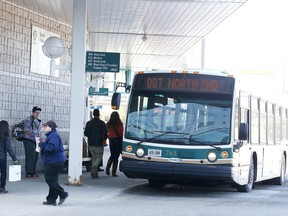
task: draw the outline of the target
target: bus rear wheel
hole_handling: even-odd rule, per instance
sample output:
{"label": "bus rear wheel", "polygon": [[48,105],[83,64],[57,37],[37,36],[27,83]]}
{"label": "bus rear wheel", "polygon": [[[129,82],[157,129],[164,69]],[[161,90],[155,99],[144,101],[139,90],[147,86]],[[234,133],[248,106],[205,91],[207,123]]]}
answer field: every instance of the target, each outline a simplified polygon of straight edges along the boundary
{"label": "bus rear wheel", "polygon": [[285,181],[285,175],[286,165],[286,161],[284,156],[283,154],[281,161],[281,165],[280,176],[276,178],[273,179],[273,184],[276,185],[283,185]]}
{"label": "bus rear wheel", "polygon": [[250,164],[249,170],[248,183],[244,185],[237,185],[237,188],[238,192],[250,192],[252,190],[254,182],[254,163],[253,159],[251,159]]}

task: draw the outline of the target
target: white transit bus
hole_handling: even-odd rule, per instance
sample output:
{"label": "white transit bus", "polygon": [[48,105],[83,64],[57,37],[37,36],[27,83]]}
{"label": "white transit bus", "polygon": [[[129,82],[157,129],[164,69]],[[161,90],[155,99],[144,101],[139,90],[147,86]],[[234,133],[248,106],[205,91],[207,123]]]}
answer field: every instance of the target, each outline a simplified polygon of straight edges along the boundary
{"label": "white transit bus", "polygon": [[162,186],[166,183],[192,183],[196,181],[211,183],[227,183],[236,187],[239,192],[249,192],[255,182],[263,181],[282,186],[285,180],[287,161],[287,108],[259,97],[246,93],[238,88],[238,83],[236,78],[224,72],[215,73],[202,71],[152,71],[150,72],[140,72],[135,75],[131,88],[126,121],[122,152],[122,159],[120,163],[120,169],[128,178],[137,178],[148,179],[150,186]]}

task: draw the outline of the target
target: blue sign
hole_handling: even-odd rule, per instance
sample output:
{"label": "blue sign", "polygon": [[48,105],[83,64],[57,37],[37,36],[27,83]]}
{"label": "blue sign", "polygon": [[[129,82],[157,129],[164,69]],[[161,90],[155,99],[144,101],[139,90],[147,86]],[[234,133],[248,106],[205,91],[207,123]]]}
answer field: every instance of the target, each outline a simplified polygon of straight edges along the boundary
{"label": "blue sign", "polygon": [[87,51],[86,54],[86,72],[111,72],[118,73],[120,70],[120,53],[99,52],[97,52]]}

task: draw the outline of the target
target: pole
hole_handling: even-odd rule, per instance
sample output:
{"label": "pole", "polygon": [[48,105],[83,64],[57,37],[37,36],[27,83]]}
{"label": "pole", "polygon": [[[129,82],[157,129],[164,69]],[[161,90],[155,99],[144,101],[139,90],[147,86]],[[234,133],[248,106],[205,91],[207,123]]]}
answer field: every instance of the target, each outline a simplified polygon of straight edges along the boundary
{"label": "pole", "polygon": [[72,35],[73,37],[72,42],[73,46],[72,51],[72,70],[71,95],[70,118],[69,148],[69,155],[68,178],[68,185],[81,185],[82,167],[82,150],[83,136],[84,114],[84,97],[85,75],[86,40],[85,38],[86,34],[87,0],[73,0],[73,26]]}
{"label": "pole", "polygon": [[203,70],[205,66],[205,39],[203,36],[201,43],[201,69]]}

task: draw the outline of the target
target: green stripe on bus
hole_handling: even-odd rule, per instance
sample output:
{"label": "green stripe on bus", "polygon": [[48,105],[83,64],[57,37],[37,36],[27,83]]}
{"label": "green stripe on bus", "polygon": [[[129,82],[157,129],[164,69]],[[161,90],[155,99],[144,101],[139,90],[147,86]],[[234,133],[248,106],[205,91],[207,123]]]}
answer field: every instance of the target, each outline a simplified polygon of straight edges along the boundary
{"label": "green stripe on bus", "polygon": [[[123,152],[126,152],[135,154],[136,150],[141,147],[145,150],[145,154],[147,157],[148,153],[148,150],[161,150],[161,158],[171,158],[192,159],[206,159],[207,157],[208,152],[213,151],[216,153],[218,158],[221,159],[229,159],[233,157],[232,152],[232,148],[221,148],[221,150],[214,149],[213,146],[211,149],[183,149],[172,147],[174,146],[168,147],[159,147],[159,146],[132,144],[127,142],[123,142]],[[223,157],[221,153],[224,151],[228,152],[228,156],[227,157]],[[187,148],[189,148],[192,146],[187,146]],[[129,147],[131,146],[132,148]]]}

